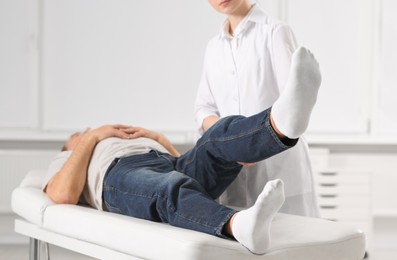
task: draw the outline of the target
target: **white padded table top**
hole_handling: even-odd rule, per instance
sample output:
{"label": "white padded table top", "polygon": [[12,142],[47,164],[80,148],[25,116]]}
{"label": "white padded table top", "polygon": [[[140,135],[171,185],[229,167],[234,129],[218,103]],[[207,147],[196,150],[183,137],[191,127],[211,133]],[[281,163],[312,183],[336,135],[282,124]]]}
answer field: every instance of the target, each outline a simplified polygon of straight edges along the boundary
{"label": "white padded table top", "polygon": [[28,185],[28,175],[23,185],[14,191],[12,199],[12,205],[15,212],[23,218],[44,230],[111,249],[129,255],[144,259],[190,259],[201,259],[205,260],[218,259],[251,259],[284,260],[288,259],[301,260],[355,260],[362,259],[365,249],[365,238],[363,233],[353,227],[329,221],[278,213],[272,224],[271,233],[271,246],[265,255],[258,256],[251,253],[238,243],[234,241],[220,238],[202,233],[174,227],[167,224],[157,223],[75,205],[57,205],[51,202],[46,195],[37,188]]}

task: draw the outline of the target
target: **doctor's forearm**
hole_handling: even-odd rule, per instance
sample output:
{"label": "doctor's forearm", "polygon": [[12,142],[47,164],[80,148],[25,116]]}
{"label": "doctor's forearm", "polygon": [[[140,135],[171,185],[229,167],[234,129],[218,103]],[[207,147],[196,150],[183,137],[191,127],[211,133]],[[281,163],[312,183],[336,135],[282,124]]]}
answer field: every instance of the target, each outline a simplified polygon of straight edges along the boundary
{"label": "doctor's forearm", "polygon": [[219,121],[220,118],[217,116],[212,115],[207,117],[203,120],[203,122],[202,127],[204,131],[206,131],[218,121]]}

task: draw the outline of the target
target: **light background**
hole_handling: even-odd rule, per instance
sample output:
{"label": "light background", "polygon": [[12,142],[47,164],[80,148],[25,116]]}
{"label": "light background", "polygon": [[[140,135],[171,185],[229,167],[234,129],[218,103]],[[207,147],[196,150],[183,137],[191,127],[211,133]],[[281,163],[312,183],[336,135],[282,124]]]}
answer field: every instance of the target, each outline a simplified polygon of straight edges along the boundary
{"label": "light background", "polygon": [[[21,131],[32,133],[61,133],[108,123],[125,123],[144,126],[155,130],[193,136],[197,133],[193,113],[195,97],[200,78],[205,46],[209,39],[218,33],[224,17],[213,11],[207,1],[170,0],[166,1],[95,0],[0,0],[0,135],[7,137],[9,133],[17,134]],[[362,140],[385,136],[397,139],[396,103],[397,93],[396,87],[397,77],[394,64],[397,57],[394,47],[397,43],[396,15],[397,2],[390,0],[339,0],[327,1],[305,0],[262,0],[258,3],[272,16],[285,21],[293,28],[299,43],[311,49],[319,60],[323,76],[323,83],[309,129],[309,135],[355,137],[360,136]]]}

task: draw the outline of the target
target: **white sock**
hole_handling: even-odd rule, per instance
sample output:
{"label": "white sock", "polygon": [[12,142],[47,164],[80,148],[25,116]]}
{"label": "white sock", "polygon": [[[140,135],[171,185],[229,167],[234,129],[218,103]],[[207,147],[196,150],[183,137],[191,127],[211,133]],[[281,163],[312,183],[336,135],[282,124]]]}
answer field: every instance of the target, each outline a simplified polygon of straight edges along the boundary
{"label": "white sock", "polygon": [[231,228],[235,239],[239,242],[254,254],[264,254],[270,245],[270,226],[274,216],[281,207],[285,200],[284,189],[284,183],[278,179],[268,182],[265,186],[262,192],[258,197],[254,205],[248,209],[238,212],[234,217]]}
{"label": "white sock", "polygon": [[321,75],[318,63],[312,53],[308,50],[300,46],[294,53],[292,57],[291,66],[287,83],[284,91],[272,107],[272,116],[276,126],[284,135],[290,138],[297,138],[303,134],[307,128],[312,110],[316,101],[318,92],[321,82]]}

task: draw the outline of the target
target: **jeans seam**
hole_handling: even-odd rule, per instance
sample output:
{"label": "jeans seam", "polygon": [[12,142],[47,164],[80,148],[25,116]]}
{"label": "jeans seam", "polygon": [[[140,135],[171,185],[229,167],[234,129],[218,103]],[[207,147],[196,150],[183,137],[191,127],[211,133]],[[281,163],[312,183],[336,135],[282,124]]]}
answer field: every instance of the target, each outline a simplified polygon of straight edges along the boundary
{"label": "jeans seam", "polygon": [[[164,201],[168,201],[167,198],[157,194],[152,196],[142,195],[144,194],[135,193],[125,192],[119,189],[112,187],[104,187],[104,190],[110,190],[117,191],[121,193],[126,194],[129,196],[136,196],[151,199],[156,198],[161,200]],[[174,207],[169,203],[167,202],[167,207],[173,211],[175,215],[188,221],[197,224],[201,225],[205,227],[217,229],[218,227],[219,226],[215,227],[206,223],[200,222],[193,219],[177,212],[175,207]],[[109,205],[110,209],[111,208],[117,209],[120,213],[121,212],[119,208],[115,207]],[[107,201],[105,202],[107,207],[108,205]]]}
{"label": "jeans seam", "polygon": [[205,222],[205,223],[198,221],[194,218],[191,218],[182,214],[178,213],[175,208],[173,210],[175,215],[179,216],[179,217],[184,219],[188,221],[189,223],[193,223],[198,224],[207,228],[214,228],[216,230],[217,227],[211,225]]}
{"label": "jeans seam", "polygon": [[172,155],[168,154],[165,154],[161,152],[156,150],[151,150],[155,152],[157,156],[166,160],[171,164],[173,165],[175,163],[168,157]]}
{"label": "jeans seam", "polygon": [[[269,131],[268,126],[270,126],[271,127],[269,122],[267,121],[266,120],[264,124],[257,127],[249,132],[246,132],[238,135],[234,135],[230,137],[226,138],[210,138],[198,146],[194,150],[194,155],[198,152],[196,151],[200,149],[209,142],[218,142],[231,141],[238,138],[245,137],[247,136],[256,134],[261,130],[265,129]],[[186,169],[188,165],[192,163],[194,160],[195,155],[193,158],[186,162],[184,169]],[[276,135],[277,140],[275,141],[284,148],[287,148],[278,138]],[[273,138],[275,139],[275,133],[271,131],[270,131]]]}
{"label": "jeans seam", "polygon": [[[209,138],[204,142],[198,146],[195,150],[196,151],[202,148],[202,147],[210,142],[222,142],[235,140],[235,139],[247,136],[252,135],[258,132],[263,126],[260,126],[249,132],[237,135],[232,136],[227,138]],[[191,161],[193,161],[192,159]],[[190,163],[189,161],[188,163]]]}
{"label": "jeans seam", "polygon": [[160,157],[164,158],[166,160],[170,163],[173,164],[173,161],[169,158],[167,157],[169,156],[164,155],[160,155]]}
{"label": "jeans seam", "polygon": [[120,208],[116,207],[113,206],[108,203],[109,202],[104,201],[106,207],[108,211],[112,212],[114,211],[110,211],[110,209],[114,210],[118,213],[120,214],[121,212]]}
{"label": "jeans seam", "polygon": [[159,197],[159,195],[150,196],[138,193],[133,193],[124,191],[120,189],[118,189],[112,186],[104,186],[103,189],[103,191],[116,191],[121,193],[125,195],[131,196],[135,196],[140,197],[152,199],[152,198]]}
{"label": "jeans seam", "polygon": [[189,217],[179,213],[175,207],[172,204],[168,203],[168,201],[167,197],[164,197],[160,195],[157,195],[153,197],[156,197],[161,200],[163,201],[167,201],[167,207],[171,209],[174,213],[175,215],[188,221],[189,222],[197,224],[210,228],[214,228],[214,226],[210,225],[207,223],[205,223],[197,221],[193,218],[193,219]]}

